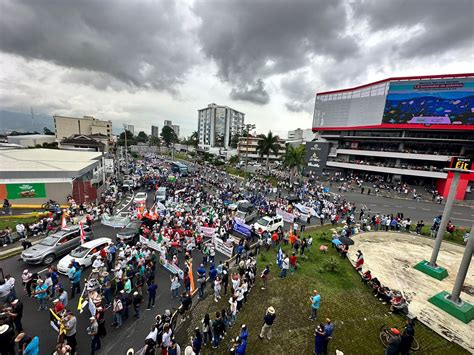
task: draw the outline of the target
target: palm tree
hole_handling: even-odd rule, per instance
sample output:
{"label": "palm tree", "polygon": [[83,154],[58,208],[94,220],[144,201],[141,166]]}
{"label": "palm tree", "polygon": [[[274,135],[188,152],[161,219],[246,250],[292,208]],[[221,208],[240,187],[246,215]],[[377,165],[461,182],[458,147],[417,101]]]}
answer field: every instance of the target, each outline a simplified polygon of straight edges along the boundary
{"label": "palm tree", "polygon": [[278,155],[280,148],[280,144],[278,143],[279,139],[279,135],[274,135],[271,131],[266,135],[261,134],[257,137],[261,139],[258,141],[257,150],[260,156],[266,156],[266,170],[268,176],[269,170],[269,155],[274,152],[274,155]]}
{"label": "palm tree", "polygon": [[289,168],[293,175],[296,175],[299,171],[300,173],[305,162],[305,146],[303,145],[296,147],[289,145],[287,149],[283,158],[283,162],[286,167]]}

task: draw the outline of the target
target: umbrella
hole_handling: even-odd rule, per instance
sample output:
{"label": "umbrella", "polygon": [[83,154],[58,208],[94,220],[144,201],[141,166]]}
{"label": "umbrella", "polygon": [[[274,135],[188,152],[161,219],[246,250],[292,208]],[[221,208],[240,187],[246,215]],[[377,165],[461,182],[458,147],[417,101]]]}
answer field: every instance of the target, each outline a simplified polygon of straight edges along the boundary
{"label": "umbrella", "polygon": [[342,244],[349,245],[354,245],[354,241],[350,238],[348,237],[340,237],[339,240],[340,240]]}
{"label": "umbrella", "polygon": [[338,239],[333,239],[332,242],[332,244],[337,245],[339,245],[343,243]]}

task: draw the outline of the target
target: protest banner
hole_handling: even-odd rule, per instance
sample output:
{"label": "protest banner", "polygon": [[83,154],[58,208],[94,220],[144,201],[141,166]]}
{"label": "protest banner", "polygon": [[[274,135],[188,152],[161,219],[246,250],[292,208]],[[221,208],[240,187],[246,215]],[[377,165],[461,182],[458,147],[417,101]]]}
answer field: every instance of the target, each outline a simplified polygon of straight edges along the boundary
{"label": "protest banner", "polygon": [[217,237],[214,237],[213,240],[216,251],[217,251],[227,256],[227,257],[231,257],[232,255],[233,249],[234,248],[227,245],[226,244],[223,240]]}
{"label": "protest banner", "polygon": [[160,251],[161,249],[160,244],[153,240],[149,240],[149,239],[140,235],[139,239],[141,243],[146,245],[152,249],[157,250],[155,251]]}
{"label": "protest banner", "polygon": [[294,222],[295,216],[291,213],[285,211],[279,208],[276,209],[276,214],[282,217],[285,222],[292,223]]}
{"label": "protest banner", "polygon": [[184,272],[177,266],[171,263],[166,259],[160,255],[160,263],[162,266],[173,274],[178,274],[179,278],[182,280],[184,277]]}
{"label": "protest banner", "polygon": [[251,226],[248,225],[244,223],[242,223],[236,220],[234,220],[233,226],[233,230],[245,236],[250,236],[251,234]]}
{"label": "protest banner", "polygon": [[201,233],[206,237],[212,237],[214,236],[216,232],[216,228],[206,227],[201,226],[200,229],[200,233]]}

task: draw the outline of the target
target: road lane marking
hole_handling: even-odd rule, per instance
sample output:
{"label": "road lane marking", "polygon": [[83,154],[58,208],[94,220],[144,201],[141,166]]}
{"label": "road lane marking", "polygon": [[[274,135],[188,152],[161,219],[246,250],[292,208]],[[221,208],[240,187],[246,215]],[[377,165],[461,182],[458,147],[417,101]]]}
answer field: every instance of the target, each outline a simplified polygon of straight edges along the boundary
{"label": "road lane marking", "polygon": [[385,205],[385,204],[382,206],[386,207],[390,207],[390,205]]}
{"label": "road lane marking", "polygon": [[409,206],[406,208],[411,209],[415,209],[417,208],[413,206]]}
{"label": "road lane marking", "polygon": [[399,208],[403,208],[403,206],[397,205],[394,207]]}
{"label": "road lane marking", "polygon": [[472,222],[472,219],[468,219],[453,217],[450,219],[457,220],[471,222]]}
{"label": "road lane marking", "polygon": [[422,210],[427,211],[431,211],[431,209],[426,208],[422,208]]}
{"label": "road lane marking", "polygon": [[370,204],[370,206],[378,206],[375,204]]}
{"label": "road lane marking", "polygon": [[453,214],[460,215],[462,215],[462,213],[458,212],[453,212]]}
{"label": "road lane marking", "polygon": [[48,268],[46,268],[42,270],[37,273],[40,274],[48,270]]}

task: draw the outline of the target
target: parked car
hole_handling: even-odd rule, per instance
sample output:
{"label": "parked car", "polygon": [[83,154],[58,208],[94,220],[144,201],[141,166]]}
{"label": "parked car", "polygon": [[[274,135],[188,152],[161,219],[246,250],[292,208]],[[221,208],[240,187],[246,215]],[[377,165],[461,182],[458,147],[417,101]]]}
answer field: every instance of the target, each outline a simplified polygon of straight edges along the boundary
{"label": "parked car", "polygon": [[[43,264],[48,265],[54,262],[57,257],[64,255],[68,253],[79,245],[80,245],[80,230],[78,226],[69,229],[65,229],[46,237],[39,243],[23,251],[21,255],[21,258],[24,262],[32,264]],[[92,239],[93,235],[92,230],[87,226],[83,226],[86,234],[86,240]]]}
{"label": "parked car", "polygon": [[141,221],[131,221],[119,231],[116,235],[116,239],[124,241],[126,243],[131,243],[135,244],[138,240],[139,238],[141,223],[142,225]]}
{"label": "parked car", "polygon": [[135,196],[133,202],[137,204],[146,204],[147,198],[147,193],[145,192],[137,192]]}
{"label": "parked car", "polygon": [[166,187],[159,187],[156,193],[155,198],[156,202],[165,202],[166,200],[167,195],[166,194]]}
{"label": "parked car", "polygon": [[132,191],[134,189],[135,185],[134,181],[131,179],[125,179],[122,184],[122,190],[125,191]]}
{"label": "parked car", "polygon": [[237,207],[236,218],[243,220],[247,223],[251,222],[252,220],[258,216],[258,212],[254,205],[248,201],[242,201],[237,204]]}
{"label": "parked car", "polygon": [[256,231],[260,231],[259,230],[271,232],[278,230],[282,230],[284,225],[284,222],[281,216],[266,216],[261,218],[256,222],[254,223],[254,227]]}
{"label": "parked car", "polygon": [[98,256],[101,250],[109,245],[113,241],[109,238],[99,238],[83,244],[77,247],[59,261],[57,266],[58,270],[61,274],[67,274],[68,267],[72,260],[75,260],[79,265],[83,269],[93,264],[94,258]]}

